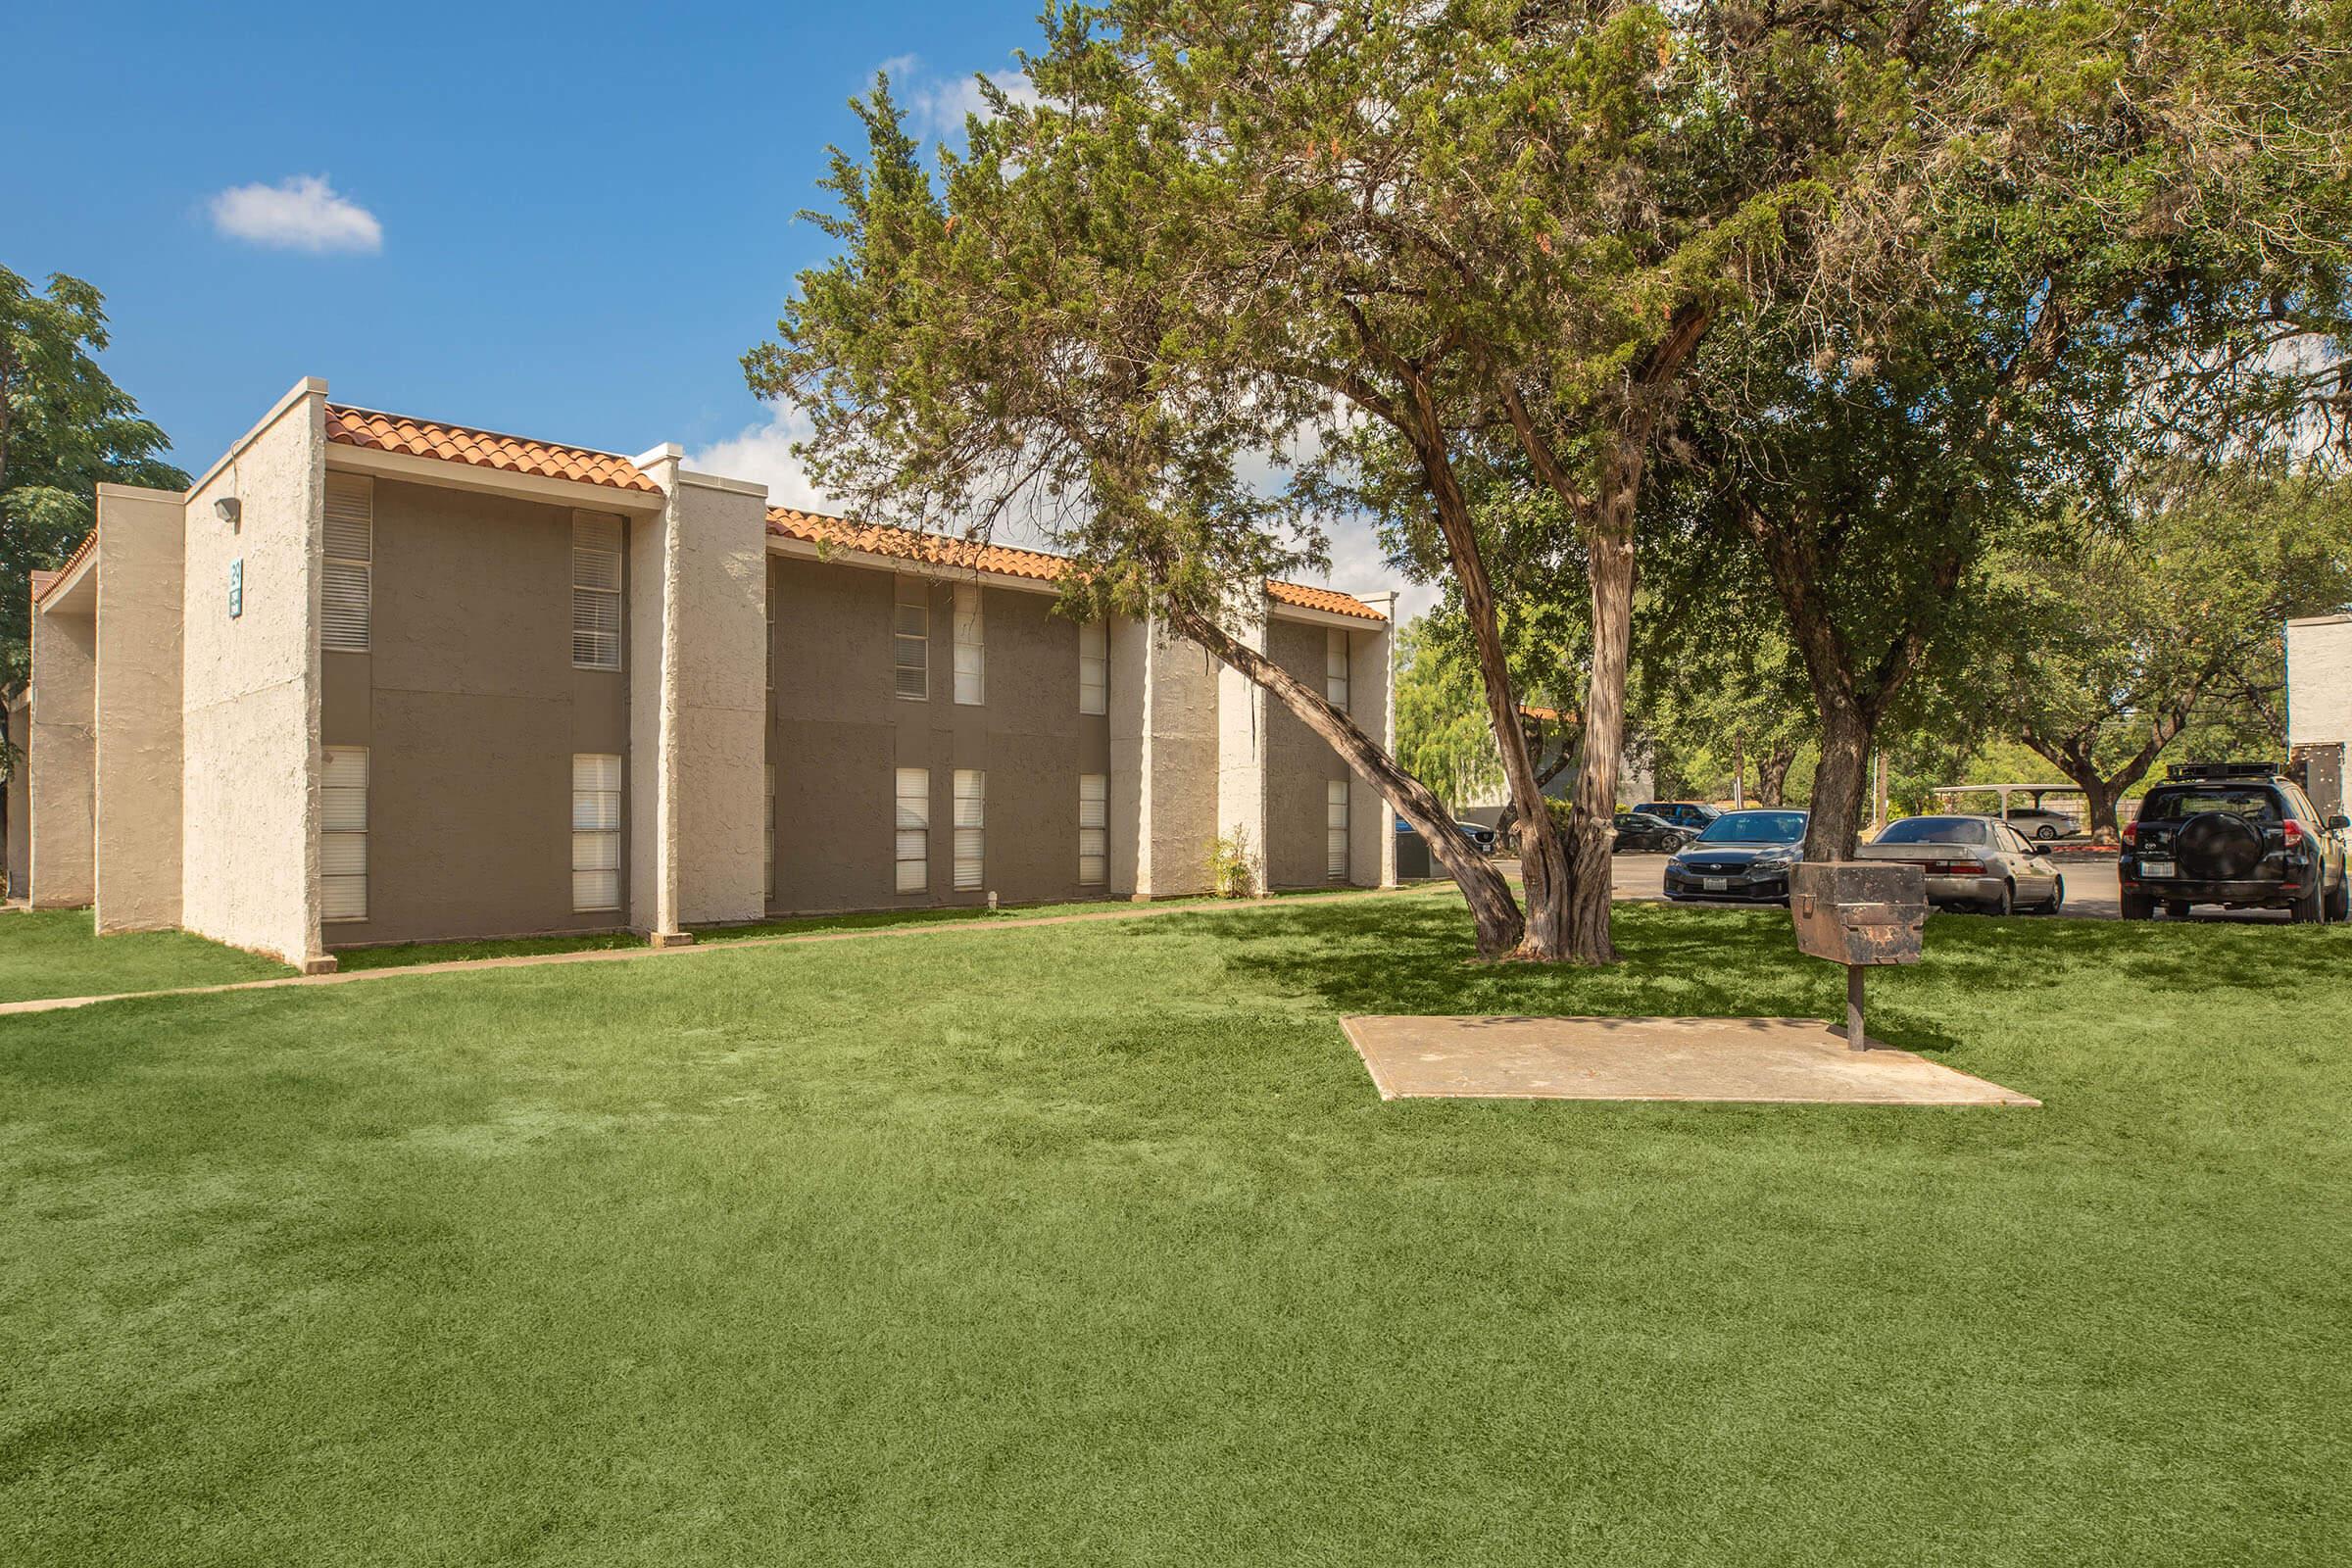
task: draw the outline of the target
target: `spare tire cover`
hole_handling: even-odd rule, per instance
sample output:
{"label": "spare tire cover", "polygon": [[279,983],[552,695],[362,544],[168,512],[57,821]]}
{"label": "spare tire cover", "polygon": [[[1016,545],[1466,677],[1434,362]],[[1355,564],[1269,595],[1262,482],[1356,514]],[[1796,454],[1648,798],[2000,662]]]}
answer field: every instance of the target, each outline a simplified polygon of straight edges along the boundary
{"label": "spare tire cover", "polygon": [[2203,880],[2238,880],[2250,875],[2263,858],[2263,835],[2259,828],[2238,815],[2214,810],[2192,817],[2181,827],[2176,842],[2177,858],[2184,874]]}

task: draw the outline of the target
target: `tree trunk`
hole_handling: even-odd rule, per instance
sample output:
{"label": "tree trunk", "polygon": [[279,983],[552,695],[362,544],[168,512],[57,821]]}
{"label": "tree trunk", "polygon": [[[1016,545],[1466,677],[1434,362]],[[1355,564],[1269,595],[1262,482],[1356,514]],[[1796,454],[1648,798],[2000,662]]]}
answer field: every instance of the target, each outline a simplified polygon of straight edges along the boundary
{"label": "tree trunk", "polygon": [[1796,756],[1794,748],[1769,750],[1755,758],[1756,779],[1756,805],[1766,808],[1778,808],[1784,805],[1787,779]]}
{"label": "tree trunk", "polygon": [[1575,794],[1569,867],[1572,892],[1558,956],[1579,963],[1614,963],[1620,958],[1611,933],[1614,823],[1625,729],[1625,704],[1636,568],[1632,512],[1640,456],[1636,453],[1611,465],[1589,553],[1592,648],[1584,716],[1582,758]]}
{"label": "tree trunk", "polygon": [[1438,798],[1313,689],[1205,617],[1178,613],[1170,618],[1173,627],[1272,695],[1335,750],[1351,768],[1377,790],[1427,841],[1434,857],[1460,888],[1473,919],[1478,952],[1483,958],[1497,959],[1514,954],[1525,937],[1526,923],[1505,880],[1457,827]]}
{"label": "tree trunk", "polygon": [[1821,703],[1821,758],[1816,771],[1803,854],[1806,859],[1851,859],[1870,794],[1870,758],[1874,727],[1870,715],[1848,700],[1835,699]]}

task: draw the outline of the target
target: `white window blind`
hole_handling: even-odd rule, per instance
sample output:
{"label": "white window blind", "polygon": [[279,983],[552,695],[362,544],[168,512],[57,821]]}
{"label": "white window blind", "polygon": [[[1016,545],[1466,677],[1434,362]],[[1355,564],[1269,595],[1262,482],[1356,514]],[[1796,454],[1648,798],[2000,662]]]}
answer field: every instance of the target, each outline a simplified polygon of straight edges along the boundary
{"label": "white window blind", "polygon": [[1081,886],[1102,886],[1106,881],[1107,850],[1107,775],[1084,774],[1079,780],[1079,882]]}
{"label": "white window blind", "polygon": [[1327,661],[1326,693],[1328,704],[1342,711],[1348,711],[1349,707],[1349,644],[1348,632],[1335,627],[1327,629]]}
{"label": "white window blind", "polygon": [[367,653],[370,647],[372,546],[372,480],[369,476],[329,471],[325,483],[324,559],[321,585],[321,647],[329,651]]}
{"label": "white window blind", "polygon": [[763,874],[764,898],[772,904],[775,894],[775,767],[770,763],[765,766],[765,829]]}
{"label": "white window blind", "polygon": [[1329,780],[1327,784],[1327,879],[1336,882],[1347,882],[1349,872],[1349,781],[1344,778]]}
{"label": "white window blind", "polygon": [[578,912],[615,910],[620,907],[621,758],[610,755],[578,754],[573,757],[572,818],[572,907]]}
{"label": "white window blind", "polygon": [[928,835],[930,805],[928,769],[900,767],[896,772],[895,799],[895,827],[896,892],[903,894],[927,891],[929,844]]}
{"label": "white window blind", "polygon": [[954,887],[960,891],[980,889],[984,881],[984,832],[985,775],[982,771],[958,769],[954,774]]}
{"label": "white window blind", "polygon": [[1080,712],[1084,714],[1104,714],[1107,710],[1107,671],[1108,667],[1106,622],[1097,620],[1082,624],[1079,629],[1079,677]]}
{"label": "white window blind", "polygon": [[320,855],[321,918],[327,921],[360,921],[368,918],[368,754],[365,748],[326,747],[321,776]]}
{"label": "white window blind", "polygon": [[978,706],[985,703],[985,655],[981,590],[974,584],[957,584],[955,589],[954,615],[954,700],[957,705]]}
{"label": "white window blind", "polygon": [[608,670],[621,669],[621,611],[623,519],[616,514],[577,512],[573,513],[572,564],[572,661],[575,667]]}
{"label": "white window blind", "polygon": [[926,701],[928,697],[928,608],[926,587],[920,579],[897,578],[893,630],[894,636],[895,693],[899,700]]}

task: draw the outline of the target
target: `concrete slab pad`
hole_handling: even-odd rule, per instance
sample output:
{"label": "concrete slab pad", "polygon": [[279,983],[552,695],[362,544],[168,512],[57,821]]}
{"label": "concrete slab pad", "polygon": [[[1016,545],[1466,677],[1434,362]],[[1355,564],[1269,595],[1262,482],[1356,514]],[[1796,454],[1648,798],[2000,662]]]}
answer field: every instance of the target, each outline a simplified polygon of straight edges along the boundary
{"label": "concrete slab pad", "polygon": [[1861,1053],[1847,1050],[1842,1029],[1803,1018],[1432,1016],[1350,1016],[1341,1021],[1383,1098],[1539,1098],[1579,1100],[1954,1106],[2038,1106],[2039,1101],[1904,1051],[1879,1046]]}

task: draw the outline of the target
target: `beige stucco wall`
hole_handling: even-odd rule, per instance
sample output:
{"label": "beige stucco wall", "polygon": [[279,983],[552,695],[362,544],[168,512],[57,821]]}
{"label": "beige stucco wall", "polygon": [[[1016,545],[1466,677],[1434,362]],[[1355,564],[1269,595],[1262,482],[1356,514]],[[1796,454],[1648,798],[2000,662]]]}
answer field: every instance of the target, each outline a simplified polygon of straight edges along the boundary
{"label": "beige stucco wall", "polygon": [[93,593],[86,583],[32,612],[31,680],[37,697],[28,738],[31,904],[36,907],[74,907],[91,904],[95,892],[94,816],[96,631]]}
{"label": "beige stucco wall", "polygon": [[[1393,629],[1396,594],[1362,595],[1364,602],[1389,615],[1386,622],[1370,629],[1350,632],[1350,678],[1351,715],[1358,727],[1394,757],[1395,745],[1393,656]],[[1396,886],[1396,838],[1393,806],[1369,781],[1351,774],[1351,881],[1357,886]]]}
{"label": "beige stucco wall", "polygon": [[[986,703],[966,707],[954,703],[952,619],[955,582],[922,578],[932,630],[929,696],[919,703],[894,697],[892,628],[895,577],[889,570],[777,555],[771,564],[777,678],[769,744],[777,768],[778,860],[774,908],[781,911],[979,904],[993,891],[1002,901],[1024,903],[1111,896],[1112,887],[1082,887],[1078,881],[1078,783],[1081,773],[1114,774],[1111,719],[1078,712],[1078,627],[1054,612],[1051,595],[992,585],[982,587]],[[923,893],[899,895],[894,888],[894,786],[900,766],[930,772],[930,883]],[[984,887],[953,889],[953,774],[965,767],[986,773]],[[1114,654],[1113,704],[1120,682]]]}
{"label": "beige stucco wall", "polygon": [[368,919],[326,923],[324,940],[340,945],[605,928],[626,923],[625,911],[573,911],[571,891],[571,762],[575,753],[626,754],[628,671],[576,670],[570,655],[572,508],[510,495],[378,478],[374,482],[374,552],[369,653],[323,652],[321,740],[325,745],[367,747],[369,754]]}
{"label": "beige stucco wall", "polygon": [[[12,771],[7,783],[6,860],[9,896],[14,899],[25,898],[30,884],[30,843],[29,765],[20,765]],[[19,749],[20,760],[29,756],[30,690],[19,693],[9,709],[8,739]]]}
{"label": "beige stucco wall", "polygon": [[767,721],[763,650],[767,582],[764,488],[676,470],[671,479],[673,537],[679,567],[670,657],[675,674],[675,837],[677,917],[683,925],[759,919],[764,908],[763,856]]}
{"label": "beige stucco wall", "polygon": [[1207,888],[1207,854],[1217,820],[1219,663],[1198,645],[1152,625],[1121,619],[1113,621],[1110,634],[1113,762],[1110,785],[1112,891],[1119,896],[1161,898],[1201,892]]}
{"label": "beige stucco wall", "polygon": [[104,484],[97,487],[97,691],[95,740],[95,926],[100,933],[174,927],[181,916],[183,755],[181,718],[184,501],[180,493]]}
{"label": "beige stucco wall", "polygon": [[[1222,837],[1240,836],[1245,842],[1252,867],[1252,884],[1261,893],[1270,885],[1268,858],[1268,700],[1263,689],[1230,666],[1219,663],[1217,680],[1217,769],[1215,834]],[[1249,619],[1237,614],[1227,628],[1238,641],[1261,653],[1266,652],[1269,623],[1258,610]]]}
{"label": "beige stucco wall", "polygon": [[2287,737],[2289,746],[2352,740],[2352,615],[2290,621],[2285,630],[2287,684]]}
{"label": "beige stucco wall", "polygon": [[629,925],[643,931],[677,932],[677,892],[672,861],[663,849],[674,832],[674,765],[664,744],[668,687],[667,602],[672,587],[671,525],[667,513],[630,517],[625,535],[624,662],[628,694],[628,734],[625,812],[628,825],[625,889]]}
{"label": "beige stucco wall", "polygon": [[[325,385],[313,379],[299,385],[191,491],[185,510],[182,922],[188,929],[223,942],[303,962],[320,953],[317,897],[319,662],[317,632],[321,538]],[[233,619],[226,611],[229,564],[243,560],[243,612]],[[231,495],[242,501],[241,526],[236,532],[215,515],[214,501]]]}

